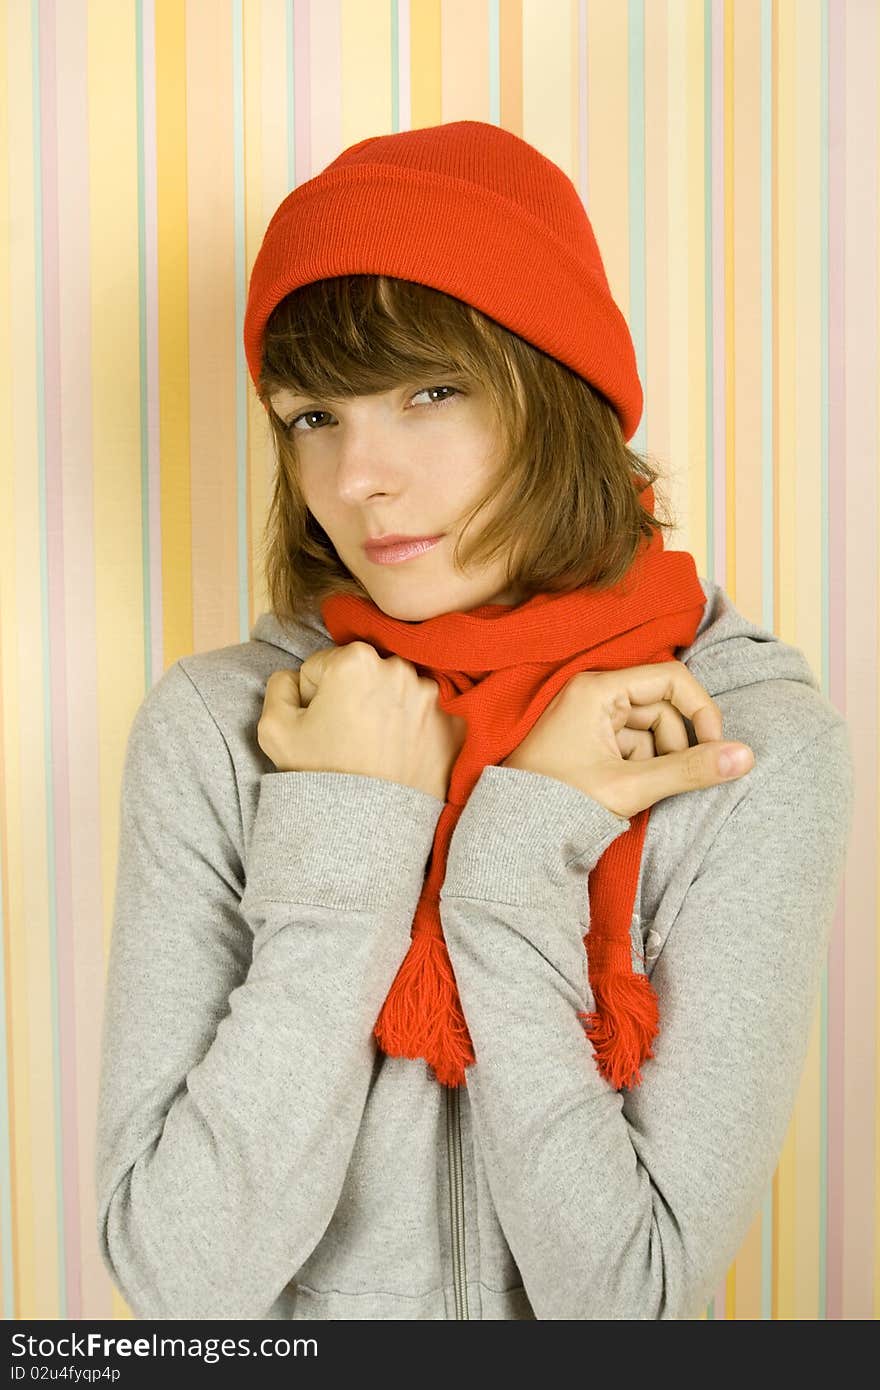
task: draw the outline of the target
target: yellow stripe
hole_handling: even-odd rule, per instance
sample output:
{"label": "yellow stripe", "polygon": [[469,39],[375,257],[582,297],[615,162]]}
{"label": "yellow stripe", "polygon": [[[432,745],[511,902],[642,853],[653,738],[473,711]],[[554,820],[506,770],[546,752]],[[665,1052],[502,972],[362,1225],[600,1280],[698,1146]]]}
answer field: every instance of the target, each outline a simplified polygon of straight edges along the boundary
{"label": "yellow stripe", "polygon": [[[522,81],[522,114],[524,138],[560,167],[577,184],[578,143],[575,132],[577,67],[576,52],[571,43],[572,8],[566,3],[547,4],[539,0],[525,0],[522,7],[523,64]],[[553,81],[547,81],[549,72],[553,72]]]}
{"label": "yellow stripe", "polygon": [[[204,651],[225,645],[238,630],[239,585],[237,520],[236,357],[235,281],[234,270],[235,204],[233,146],[235,136],[232,7],[201,2],[186,7],[187,156],[188,219],[192,229],[188,311],[190,484],[192,500],[191,567],[194,603],[192,618],[194,650]],[[218,143],[227,156],[217,159]]]}
{"label": "yellow stripe", "polygon": [[763,1225],[762,1214],[759,1210],[754,1217],[734,1262],[736,1301],[736,1319],[741,1320],[761,1320],[762,1260],[761,1238]]}
{"label": "yellow stripe", "polygon": [[341,0],[341,149],[369,136],[392,131],[391,25],[391,7],[386,0]]}
{"label": "yellow stripe", "polygon": [[[673,474],[679,478],[686,468],[686,524],[686,533],[679,539],[670,538],[670,546],[689,549],[694,555],[700,575],[709,576],[706,471],[710,464],[706,457],[706,422],[710,404],[707,394],[706,292],[710,268],[706,263],[705,221],[707,193],[705,175],[705,143],[711,136],[704,123],[704,80],[705,8],[701,0],[689,0],[687,11],[687,54],[685,76],[687,95],[687,169],[678,182],[687,200],[687,276],[686,287],[687,319],[687,342],[671,341],[670,350],[674,360],[686,355],[686,378],[676,382],[676,392],[669,402],[670,459],[678,462]],[[687,437],[678,442],[677,421],[687,421]],[[675,159],[676,142],[670,138],[670,161]],[[673,316],[674,322],[681,322],[682,315]]]}
{"label": "yellow stripe", "polygon": [[647,369],[645,413],[650,425],[647,452],[656,457],[663,473],[663,488],[680,529],[663,537],[666,548],[691,550],[700,574],[708,575],[705,481],[706,339],[704,318],[706,289],[702,85],[694,80],[702,71],[703,8],[691,5],[684,15],[686,33],[671,25],[664,6],[646,13],[646,53],[665,54],[666,80],[649,86],[659,88],[656,98],[648,91],[647,129],[646,164],[646,280],[649,287]]}
{"label": "yellow stripe", "polygon": [[161,484],[162,563],[164,656],[166,668],[193,648],[192,531],[190,461],[189,296],[189,246],[187,204],[187,91],[186,8],[173,0],[156,0],[156,128],[158,185],[157,238],[158,248],[159,416],[162,465]]}
{"label": "yellow stripe", "polygon": [[413,129],[436,125],[444,119],[442,112],[441,11],[441,0],[411,0],[410,14],[411,84],[411,125]]}
{"label": "yellow stripe", "polygon": [[[51,1073],[51,1025],[48,971],[46,808],[42,793],[46,780],[42,700],[27,693],[44,689],[43,653],[39,644],[41,592],[39,545],[39,455],[36,364],[37,288],[34,149],[31,6],[7,6],[7,40],[13,59],[5,63],[8,176],[3,188],[16,217],[4,294],[9,301],[8,357],[14,344],[15,363],[4,376],[10,394],[13,446],[5,456],[2,489],[10,505],[4,508],[3,592],[8,620],[3,622],[4,736],[3,761],[8,806],[22,809],[7,818],[6,924],[9,932],[6,987],[9,1013],[10,1176],[13,1223],[11,1235],[13,1266],[16,1272],[14,1318],[53,1317],[58,1276]],[[14,923],[28,922],[27,934],[12,930]],[[22,777],[35,791],[24,796]],[[23,769],[20,750],[27,750],[27,766]],[[13,595],[16,603],[15,625],[12,621]]]}
{"label": "yellow stripe", "polygon": [[[16,640],[11,616],[6,622],[6,596],[14,593],[15,561],[12,400],[12,305],[9,293],[0,294],[0,594],[4,601],[0,606],[0,764],[3,770],[4,795],[0,797],[0,863],[7,867],[0,890],[0,920],[3,924],[3,967],[6,990],[10,997],[25,998],[23,981],[13,979],[11,952],[11,873],[14,862],[20,863],[20,850],[13,861],[10,844],[13,828],[7,818],[7,805],[20,805],[20,781],[9,754],[14,743],[12,732],[17,725],[17,710],[13,708]],[[14,119],[7,104],[14,103],[7,28],[9,6],[0,5],[0,71],[7,75],[7,81],[0,85],[0,282],[5,288],[13,285],[10,206],[10,166],[14,148],[10,140],[10,120]],[[13,1306],[14,1288],[4,1285],[5,1262],[0,1259],[0,1306],[11,1309],[13,1318],[21,1316]],[[8,1235],[13,1266],[16,1261],[18,1224],[15,1188],[11,1193],[12,1228]],[[12,1019],[9,1013],[4,1021],[7,1055],[14,1069],[15,1048]],[[15,1148],[15,1115],[9,1113],[10,1145]]]}
{"label": "yellow stripe", "polygon": [[442,118],[444,123],[465,119],[489,120],[488,86],[488,7],[474,5],[471,0],[444,0],[441,16],[441,84]]}
{"label": "yellow stripe", "polygon": [[819,1225],[821,1193],[821,1000],[816,1000],[805,1067],[795,1106],[796,1200],[795,1317],[799,1320],[815,1320],[819,1315],[820,1285],[820,1230]]}
{"label": "yellow stripe", "polygon": [[[724,145],[722,153],[725,214],[723,251],[724,265],[724,348],[725,444],[725,494],[723,499],[726,527],[725,535],[726,567],[722,581],[734,604],[738,606],[736,539],[736,422],[734,408],[736,377],[735,305],[737,292],[733,210],[734,206],[734,109],[734,25],[733,6],[727,2],[724,8],[723,101]],[[716,506],[723,500],[717,496]]]}
{"label": "yellow stripe", "polygon": [[[500,110],[500,123],[504,128],[522,136],[523,116],[523,90],[522,77],[524,57],[523,44],[523,25],[521,5],[502,0],[499,18]],[[577,18],[576,11],[577,7],[572,5],[572,21],[574,27]]]}

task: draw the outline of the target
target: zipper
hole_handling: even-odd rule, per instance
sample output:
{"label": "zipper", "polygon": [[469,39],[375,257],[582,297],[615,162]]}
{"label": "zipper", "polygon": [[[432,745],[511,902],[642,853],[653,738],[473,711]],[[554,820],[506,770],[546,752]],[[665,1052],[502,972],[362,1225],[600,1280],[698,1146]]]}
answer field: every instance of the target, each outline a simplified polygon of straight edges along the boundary
{"label": "zipper", "polygon": [[459,1087],[447,1087],[447,1141],[449,1165],[450,1205],[453,1268],[456,1314],[456,1319],[469,1319],[467,1295],[464,1231],[464,1196]]}

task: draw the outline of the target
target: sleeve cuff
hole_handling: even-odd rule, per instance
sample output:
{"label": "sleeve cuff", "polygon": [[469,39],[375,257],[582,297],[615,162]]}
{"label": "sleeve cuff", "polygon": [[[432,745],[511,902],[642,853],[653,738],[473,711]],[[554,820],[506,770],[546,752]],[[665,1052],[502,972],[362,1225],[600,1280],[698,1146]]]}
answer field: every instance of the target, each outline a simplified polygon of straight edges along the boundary
{"label": "sleeve cuff", "polygon": [[629,819],[621,817],[568,783],[538,773],[490,764],[484,768],[458,820],[450,844],[441,897],[465,897],[541,908],[558,903],[560,890],[575,890],[572,900],[583,916],[587,877],[606,848],[631,826]]}
{"label": "sleeve cuff", "polygon": [[299,770],[263,774],[249,853],[243,908],[261,899],[365,910],[417,901],[443,802],[429,793],[391,780],[351,773]]}

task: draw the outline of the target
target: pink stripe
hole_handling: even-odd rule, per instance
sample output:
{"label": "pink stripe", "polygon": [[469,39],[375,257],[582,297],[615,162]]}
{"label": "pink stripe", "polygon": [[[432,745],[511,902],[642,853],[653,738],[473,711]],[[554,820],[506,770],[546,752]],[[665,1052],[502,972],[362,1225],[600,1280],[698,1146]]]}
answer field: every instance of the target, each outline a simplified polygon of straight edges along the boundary
{"label": "pink stripe", "polygon": [[[846,452],[845,361],[845,135],[845,6],[832,6],[829,10],[829,209],[828,298],[829,302],[828,349],[829,393],[828,497],[829,503],[829,610],[830,644],[829,698],[844,713],[846,705]],[[845,1016],[844,909],[841,900],[832,926],[828,972],[827,1101],[826,1320],[840,1320],[843,1316],[844,1107],[844,1020]]]}
{"label": "pink stripe", "polygon": [[80,1319],[79,1170],[77,1148],[76,1030],[73,988],[76,967],[73,934],[70,839],[70,790],[67,693],[64,528],[61,402],[58,191],[55,0],[39,0],[40,162],[42,233],[44,424],[48,590],[49,674],[51,736],[50,757],[54,856],[54,885],[56,945],[52,967],[57,973],[60,1076],[54,1079],[60,1090],[62,1133],[54,1137],[62,1152],[64,1256],[65,1318]]}
{"label": "pink stripe", "polygon": [[314,49],[314,67],[319,79],[309,87],[310,132],[309,161],[310,175],[320,172],[352,141],[342,136],[347,124],[343,117],[344,108],[349,104],[342,83],[342,48],[343,40],[341,0],[324,0],[319,4],[312,0],[309,10],[309,50]]}
{"label": "pink stripe", "polygon": [[852,599],[847,609],[849,726],[856,758],[856,801],[848,867],[858,890],[846,927],[845,950],[843,1153],[843,1260],[842,1315],[846,1320],[871,1320],[875,1314],[876,1103],[877,819],[877,660],[878,604],[876,557],[878,553],[877,508],[877,336],[878,148],[876,70],[878,15],[876,5],[847,5],[844,90],[847,107],[845,194],[845,306],[846,436],[840,435],[850,498],[846,551],[847,587]]}
{"label": "pink stripe", "polygon": [[[101,823],[95,770],[100,761],[99,712],[96,683],[96,620],[90,290],[88,55],[87,0],[74,0],[54,8],[54,48],[62,56],[55,73],[57,88],[57,156],[60,401],[60,455],[64,463],[64,567],[66,612],[76,615],[76,635],[64,651],[67,663],[66,699],[77,734],[68,744],[70,801],[56,802],[57,843],[68,844],[74,870],[71,878],[72,919],[76,927],[76,970],[59,963],[62,990],[73,989],[75,1047],[62,1043],[64,1053],[76,1062],[80,1132],[76,1136],[80,1184],[65,1162],[65,1230],[83,1232],[81,1263],[74,1264],[76,1244],[68,1237],[69,1289],[78,1277],[77,1298],[70,1292],[66,1316],[81,1318],[110,1316],[110,1290],[94,1238],[95,1202],[91,1179],[94,1163],[94,1127],[91,1121],[97,1102],[98,1077],[95,1060],[99,1053],[101,1018],[97,1008],[104,968],[103,931],[104,903],[101,879]],[[68,819],[70,806],[77,812]]]}
{"label": "pink stripe", "polygon": [[295,182],[297,186],[312,176],[311,135],[310,28],[310,5],[306,3],[294,4],[294,122]]}
{"label": "pink stripe", "polygon": [[[710,118],[712,237],[711,241],[712,335],[713,364],[711,409],[712,413],[714,501],[714,570],[712,578],[726,587],[725,421],[725,307],[724,257],[725,239],[724,169],[724,0],[713,0],[711,15],[711,67],[712,101]],[[716,1320],[726,1319],[726,1279],[721,1279],[714,1295],[714,1316]]]}

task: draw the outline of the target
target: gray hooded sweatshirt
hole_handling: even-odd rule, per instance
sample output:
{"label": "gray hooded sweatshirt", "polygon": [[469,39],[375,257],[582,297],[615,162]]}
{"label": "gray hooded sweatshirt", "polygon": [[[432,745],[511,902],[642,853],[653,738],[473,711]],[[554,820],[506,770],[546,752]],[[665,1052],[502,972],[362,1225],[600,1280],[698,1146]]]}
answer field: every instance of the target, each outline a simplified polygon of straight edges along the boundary
{"label": "gray hooded sweatshirt", "polygon": [[378,777],[326,771],[277,771],[255,738],[268,676],[333,643],[318,616],[289,629],[264,612],[246,642],[178,659],[146,694],[129,731],[121,793],[119,857],[104,1010],[96,1153],[97,1233],[105,1268],[138,1319],[697,1319],[740,1247],[776,1167],[796,1098],[847,852],[853,808],[853,753],[845,719],[823,695],[802,652],[742,617],[721,587],[702,578],[707,604],[694,644],[675,653],[722,708],[724,738],[751,746],[756,766],[735,781],[668,797],[651,807],[631,928],[634,970],[647,972],[659,1001],[660,1031],[638,1085],[618,1093],[600,1074],[577,1012],[594,1008],[583,938],[589,927],[588,873],[629,822],[558,778],[487,765],[453,831],[440,915],[476,1057],[463,1088],[442,1088],[424,1061],[388,1057],[377,1048],[372,1028],[410,943],[413,918],[443,802],[426,792]]}

